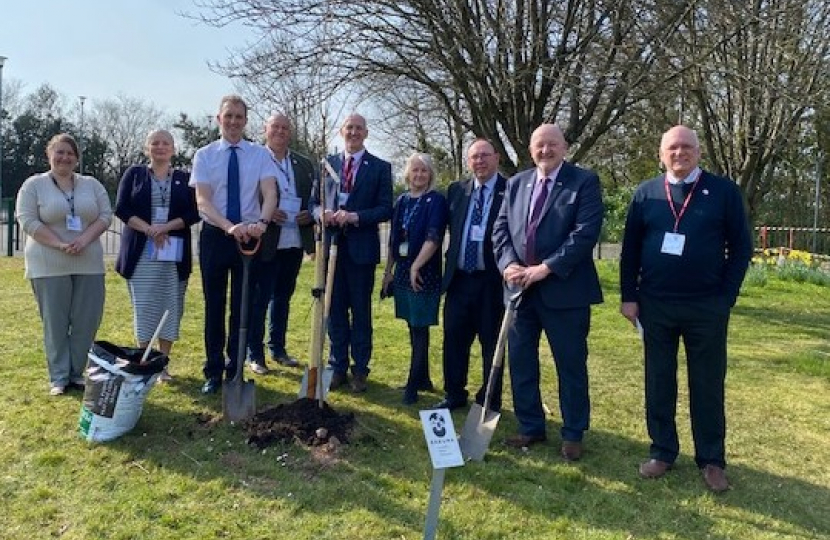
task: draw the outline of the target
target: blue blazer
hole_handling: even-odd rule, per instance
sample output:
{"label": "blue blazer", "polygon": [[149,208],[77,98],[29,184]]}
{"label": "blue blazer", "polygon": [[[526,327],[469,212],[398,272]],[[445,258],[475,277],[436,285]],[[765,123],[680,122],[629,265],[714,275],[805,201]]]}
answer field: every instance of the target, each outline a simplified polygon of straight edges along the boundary
{"label": "blue blazer", "polygon": [[[556,309],[565,309],[582,307],[603,302],[602,292],[593,259],[593,249],[600,236],[604,213],[600,180],[595,172],[564,162],[543,209],[536,236],[536,248],[538,257],[552,272],[548,277],[534,285],[546,306]],[[493,238],[496,260],[501,274],[513,262],[526,267],[526,227],[536,172],[535,168],[518,173],[508,181],[503,203],[494,227]]]}
{"label": "blue blazer", "polygon": [[[342,233],[347,237],[348,247],[348,255],[353,264],[378,264],[380,260],[380,247],[379,224],[389,220],[392,214],[393,198],[391,164],[371,154],[367,150],[364,154],[354,179],[354,186],[345,206],[346,211],[358,213],[358,225],[343,228]],[[343,154],[328,156],[327,160],[339,176],[336,180],[322,170],[320,176],[325,179],[326,209],[336,210],[343,166]],[[310,206],[316,219],[320,219],[322,212],[320,205],[319,180],[317,180],[310,199]],[[340,227],[329,227],[329,234],[339,231]]]}
{"label": "blue blazer", "polygon": [[[195,199],[195,190],[188,186],[190,173],[180,170],[173,170],[170,192],[170,203],[168,219],[181,218],[185,224],[185,229],[171,231],[169,235],[183,238],[183,257],[181,262],[177,263],[177,269],[180,281],[188,278],[192,270],[191,226],[200,220]],[[152,180],[147,165],[134,165],[127,169],[121,179],[117,193],[115,213],[125,224],[135,215],[148,223],[152,221],[151,210]],[[123,230],[119,252],[115,267],[116,271],[125,278],[131,278],[141,254],[145,248],[147,237],[126,225]]]}
{"label": "blue blazer", "polygon": [[[458,258],[462,249],[461,245],[464,233],[464,228],[471,200],[471,194],[477,182],[472,178],[451,183],[446,194],[449,206],[449,242],[446,253],[444,273],[442,283],[442,290],[446,292],[452,280],[458,265]],[[493,251],[492,234],[495,221],[501,207],[506,184],[506,179],[498,173],[486,226],[484,243],[482,247],[485,273],[496,281],[501,281],[501,276],[495,260]]]}

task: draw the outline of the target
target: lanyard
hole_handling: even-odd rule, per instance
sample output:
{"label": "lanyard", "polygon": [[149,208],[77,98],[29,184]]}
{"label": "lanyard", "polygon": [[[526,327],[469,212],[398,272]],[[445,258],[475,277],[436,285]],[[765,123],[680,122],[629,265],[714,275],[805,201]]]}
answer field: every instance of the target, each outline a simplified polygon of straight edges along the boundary
{"label": "lanyard", "polygon": [[293,171],[291,166],[285,167],[282,162],[288,162],[289,158],[289,153],[287,152],[283,160],[279,160],[273,155],[273,160],[282,174],[285,179],[286,184],[286,188],[284,191],[290,194],[293,180],[292,175]]}
{"label": "lanyard", "polygon": [[405,233],[409,230],[409,225],[414,217],[420,204],[422,199],[426,196],[426,192],[419,197],[415,200],[415,204],[410,204],[413,198],[409,195],[407,195],[407,203],[404,210],[403,222],[402,227]]}
{"label": "lanyard", "polygon": [[698,173],[690,191],[685,198],[679,214],[672,199],[670,191],[668,177],[666,177],[664,185],[668,204],[675,219],[673,232],[677,234],[680,222],[689,204],[695,191],[695,189],[700,179],[700,171]]}
{"label": "lanyard", "polygon": [[157,187],[161,197],[161,207],[167,207],[168,203],[168,195],[170,188],[170,175],[163,179],[156,178],[154,174],[151,171],[151,175],[153,182]]}
{"label": "lanyard", "polygon": [[60,186],[54,176],[50,174],[50,178],[51,178],[56,188],[62,193],[68,204],[70,208],[70,215],[75,216],[74,194],[75,186],[74,173],[72,179],[72,190],[67,194]]}

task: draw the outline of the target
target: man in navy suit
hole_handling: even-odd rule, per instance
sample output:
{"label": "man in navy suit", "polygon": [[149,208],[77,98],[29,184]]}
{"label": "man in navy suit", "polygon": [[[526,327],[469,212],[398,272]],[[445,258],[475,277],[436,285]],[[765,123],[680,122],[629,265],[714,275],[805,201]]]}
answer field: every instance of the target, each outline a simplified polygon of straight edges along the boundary
{"label": "man in navy suit", "polygon": [[561,455],[568,462],[581,458],[583,433],[589,428],[590,408],[587,366],[587,340],[590,324],[590,305],[602,303],[602,292],[591,254],[600,234],[604,212],[598,174],[563,161],[568,147],[560,128],[552,124],[543,124],[532,133],[529,151],[537,167],[519,173],[508,181],[504,201],[495,224],[493,236],[496,259],[508,288],[525,290],[508,334],[510,372],[515,412],[519,425],[519,433],[506,441],[510,447],[527,447],[546,440],[545,415],[541,399],[539,367],[539,339],[544,329],[553,355],[558,377],[560,411],[563,420]]}
{"label": "man in navy suit", "polygon": [[[443,321],[444,330],[443,351],[443,364],[445,397],[435,408],[457,409],[466,405],[468,393],[466,389],[471,347],[477,336],[481,345],[483,380],[482,385],[476,394],[476,402],[483,405],[504,306],[502,291],[502,278],[493,254],[492,233],[495,220],[501,206],[507,180],[498,173],[499,155],[491,142],[485,139],[476,139],[470,146],[467,153],[467,164],[474,177],[452,183],[448,188],[449,218],[449,242],[442,285],[445,295]],[[501,410],[502,377],[499,372],[490,402],[491,410]]]}
{"label": "man in navy suit", "polygon": [[350,114],[343,123],[339,131],[345,142],[345,152],[328,157],[328,161],[340,177],[335,179],[326,174],[326,209],[320,209],[319,189],[315,187],[310,202],[315,219],[321,219],[338,248],[328,326],[331,348],[329,362],[334,372],[330,388],[335,389],[349,382],[350,353],[353,361],[351,386],[354,393],[366,392],[372,346],[371,300],[374,285],[376,265],[380,262],[379,224],[391,218],[393,201],[391,164],[370,154],[363,145],[368,135],[365,118],[358,114]]}

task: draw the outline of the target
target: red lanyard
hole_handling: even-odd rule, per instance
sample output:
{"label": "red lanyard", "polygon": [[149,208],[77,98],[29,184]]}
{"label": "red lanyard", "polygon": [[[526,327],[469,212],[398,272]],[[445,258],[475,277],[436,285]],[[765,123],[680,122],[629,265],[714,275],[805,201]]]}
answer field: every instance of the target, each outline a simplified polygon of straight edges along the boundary
{"label": "red lanyard", "polygon": [[677,233],[679,226],[679,224],[685,212],[694,193],[700,178],[700,170],[697,175],[690,191],[686,197],[679,213],[678,213],[676,209],[670,193],[668,177],[667,176],[664,183],[667,200],[671,211],[675,219],[675,222],[673,232]]}

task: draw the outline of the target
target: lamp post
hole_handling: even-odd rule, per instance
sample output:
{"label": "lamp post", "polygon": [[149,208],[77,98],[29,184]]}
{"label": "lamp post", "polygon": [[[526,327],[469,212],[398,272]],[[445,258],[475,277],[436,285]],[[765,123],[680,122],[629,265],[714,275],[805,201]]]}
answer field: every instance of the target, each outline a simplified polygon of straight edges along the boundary
{"label": "lamp post", "polygon": [[84,138],[84,104],[87,96],[79,96],[80,104],[80,139],[79,144],[80,148],[79,165],[79,172],[82,176],[84,173],[84,151],[85,147]]}
{"label": "lamp post", "polygon": [[2,173],[3,155],[3,117],[2,80],[2,75],[4,63],[7,57],[3,56],[0,56],[0,204],[2,204],[2,183],[3,177]]}

